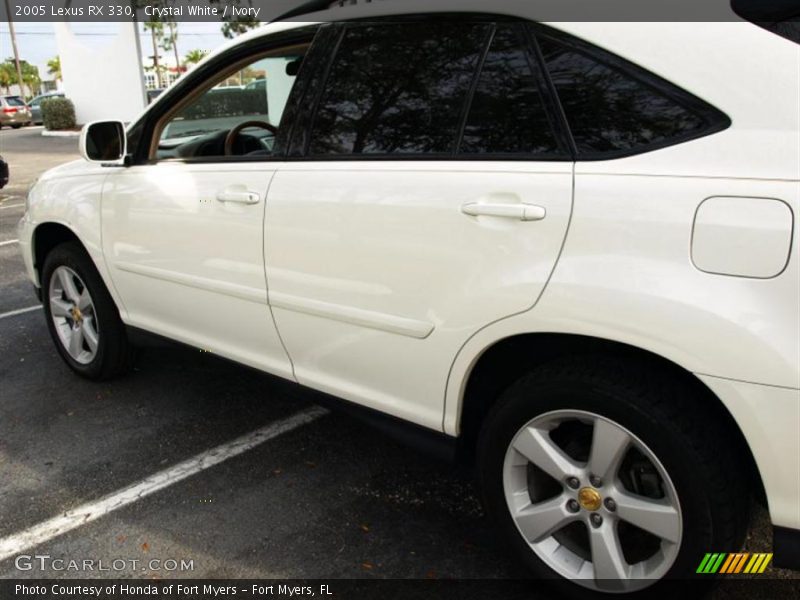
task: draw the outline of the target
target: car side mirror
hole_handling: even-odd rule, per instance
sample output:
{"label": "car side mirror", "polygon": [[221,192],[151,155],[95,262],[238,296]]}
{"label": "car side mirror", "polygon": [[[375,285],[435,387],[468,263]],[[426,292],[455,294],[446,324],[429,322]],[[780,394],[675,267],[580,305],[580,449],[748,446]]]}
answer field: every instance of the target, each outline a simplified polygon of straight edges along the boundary
{"label": "car side mirror", "polygon": [[104,164],[122,164],[127,150],[127,143],[124,124],[119,121],[97,121],[86,124],[81,131],[79,146],[81,156],[91,162],[98,162]]}
{"label": "car side mirror", "polygon": [[293,77],[298,75],[303,59],[300,57],[286,63],[285,70],[286,74]]}

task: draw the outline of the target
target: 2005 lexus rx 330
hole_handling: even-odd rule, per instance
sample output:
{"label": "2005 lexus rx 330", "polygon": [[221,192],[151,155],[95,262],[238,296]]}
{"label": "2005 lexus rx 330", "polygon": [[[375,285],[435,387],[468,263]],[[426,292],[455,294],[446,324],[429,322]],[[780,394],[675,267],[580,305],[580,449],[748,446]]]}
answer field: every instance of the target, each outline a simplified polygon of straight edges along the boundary
{"label": "2005 lexus rx 330", "polygon": [[774,564],[800,567],[800,390],[798,235],[795,220],[800,204],[800,51],[797,42],[750,23],[539,23],[527,9],[472,3],[475,15],[431,2],[384,2],[338,10],[336,23],[322,12],[301,23],[273,23],[236,40],[198,65],[129,125],[102,121],[83,128],[83,159],[46,172],[31,190],[18,232],[28,274],[39,290],[56,350],[76,373],[92,379],[109,378],[129,367],[131,329],[144,330],[204,349],[367,408],[474,462],[488,511],[513,552],[538,575],[596,591],[636,592],[669,578],[693,575],[706,552],[735,552],[743,542],[751,497],[765,499],[775,530]]}

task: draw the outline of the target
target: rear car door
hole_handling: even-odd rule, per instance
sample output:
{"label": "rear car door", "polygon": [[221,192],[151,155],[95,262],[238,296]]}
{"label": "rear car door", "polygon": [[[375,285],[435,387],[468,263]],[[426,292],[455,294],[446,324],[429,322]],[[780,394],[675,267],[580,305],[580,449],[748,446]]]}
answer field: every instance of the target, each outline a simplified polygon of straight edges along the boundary
{"label": "rear car door", "polygon": [[265,256],[271,308],[299,382],[431,428],[441,429],[445,386],[450,365],[464,341],[488,323],[531,308],[543,290],[563,243],[571,211],[573,162],[560,114],[553,104],[528,29],[514,22],[433,20],[347,23],[339,26],[336,55],[309,85],[300,104],[306,107],[292,138],[288,159],[275,174],[269,192],[265,225]]}

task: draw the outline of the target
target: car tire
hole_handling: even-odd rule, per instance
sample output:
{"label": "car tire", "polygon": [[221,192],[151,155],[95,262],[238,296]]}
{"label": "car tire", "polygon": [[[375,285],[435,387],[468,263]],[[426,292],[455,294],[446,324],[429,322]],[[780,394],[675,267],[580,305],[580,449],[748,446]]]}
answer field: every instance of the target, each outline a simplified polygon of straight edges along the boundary
{"label": "car tire", "polygon": [[695,574],[706,552],[734,552],[741,548],[748,523],[750,498],[733,443],[720,420],[694,386],[655,365],[612,359],[587,357],[546,364],[522,378],[504,392],[485,420],[478,442],[477,469],[485,506],[515,554],[535,576],[546,579],[561,592],[578,597],[649,596],[660,591],[676,592],[676,585],[687,585],[694,594],[702,586],[713,585],[713,576]]}
{"label": "car tire", "polygon": [[134,355],[117,308],[93,262],[83,247],[78,242],[67,242],[57,246],[46,255],[42,270],[42,296],[48,328],[59,353],[68,366],[79,375],[92,380],[108,379],[126,372],[130,368]]}
{"label": "car tire", "polygon": [[16,129],[18,129],[22,127],[22,125],[20,124],[14,124],[16,125],[11,125],[11,128]]}

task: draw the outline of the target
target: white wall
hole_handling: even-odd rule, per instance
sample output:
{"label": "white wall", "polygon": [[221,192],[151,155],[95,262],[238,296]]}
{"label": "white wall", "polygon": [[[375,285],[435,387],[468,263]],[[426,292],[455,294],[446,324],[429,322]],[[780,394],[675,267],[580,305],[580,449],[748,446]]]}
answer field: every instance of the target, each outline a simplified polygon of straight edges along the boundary
{"label": "white wall", "polygon": [[[32,92],[26,85],[23,91],[18,84],[13,84],[8,87],[8,95],[13,95],[20,96],[24,98],[28,96]],[[2,87],[0,90],[5,96],[6,93],[6,88]]]}
{"label": "white wall", "polygon": [[75,104],[76,116],[79,125],[93,120],[114,119],[128,121],[134,118],[146,105],[140,45],[135,23],[118,23],[118,32],[107,45],[101,48],[85,46],[71,30],[69,23],[54,23],[63,79],[63,88],[66,95]]}
{"label": "white wall", "polygon": [[290,59],[281,58],[268,58],[263,60],[267,73],[267,97],[269,109],[269,118],[271,123],[275,125],[279,124],[286,103],[294,82],[295,78],[286,74],[286,66]]}

